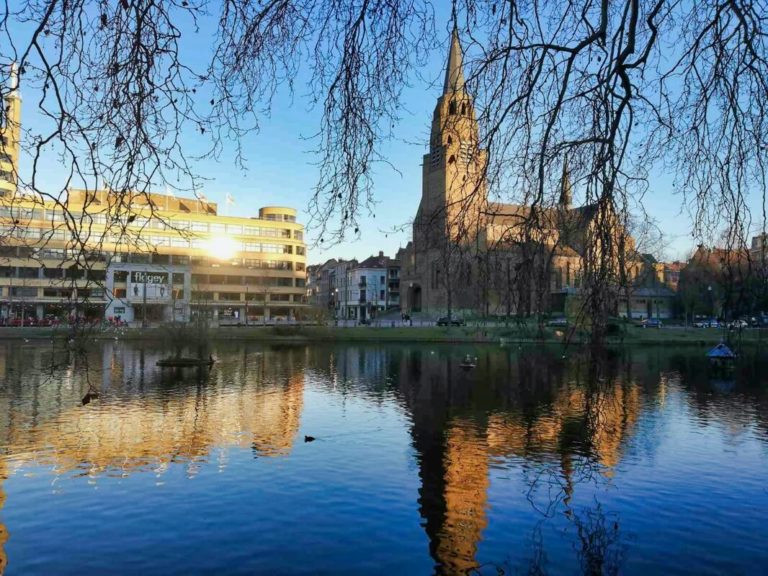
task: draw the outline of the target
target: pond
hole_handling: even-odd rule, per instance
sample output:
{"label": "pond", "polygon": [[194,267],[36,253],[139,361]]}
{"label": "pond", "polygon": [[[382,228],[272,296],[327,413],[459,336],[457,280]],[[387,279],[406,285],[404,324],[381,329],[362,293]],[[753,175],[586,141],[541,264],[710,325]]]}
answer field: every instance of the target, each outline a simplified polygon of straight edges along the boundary
{"label": "pond", "polygon": [[[768,561],[768,358],[746,356],[730,378],[712,376],[703,360],[704,350],[632,349],[589,357],[574,350],[433,345],[329,345],[275,346],[223,343],[213,346],[219,360],[211,370],[162,371],[154,365],[164,354],[155,343],[95,342],[85,358],[72,359],[49,342],[0,341],[0,558],[6,574],[125,573],[160,574],[361,574],[518,574],[767,573]],[[460,367],[466,353],[478,358],[474,369]]]}

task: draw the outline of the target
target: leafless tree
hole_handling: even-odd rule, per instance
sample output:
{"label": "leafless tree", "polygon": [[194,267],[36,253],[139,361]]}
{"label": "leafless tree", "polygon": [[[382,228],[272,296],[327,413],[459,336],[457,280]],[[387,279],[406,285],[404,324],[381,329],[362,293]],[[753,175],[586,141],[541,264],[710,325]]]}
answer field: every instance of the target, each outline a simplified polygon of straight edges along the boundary
{"label": "leafless tree", "polygon": [[[213,4],[198,0],[26,0],[4,6],[0,21],[0,61],[18,61],[25,90],[33,94],[34,110],[46,120],[25,134],[24,144],[34,169],[19,182],[64,207],[65,189],[75,183],[93,190],[109,182],[118,213],[151,187],[168,182],[181,189],[196,189],[201,179],[193,170],[194,153],[183,148],[184,135],[195,134],[209,145],[204,154],[218,156],[225,140],[237,141],[257,127],[282,89],[293,90],[307,70],[309,99],[322,113],[314,135],[320,176],[310,208],[323,241],[338,240],[357,228],[360,213],[373,209],[373,171],[400,115],[402,89],[437,46],[434,6],[427,0],[276,0],[259,3],[237,0]],[[595,207],[585,245],[584,301],[598,339],[615,299],[616,265],[622,247],[612,232],[628,209],[630,198],[644,194],[652,170],[673,173],[682,204],[692,216],[694,235],[702,236],[734,224],[750,222],[748,202],[766,189],[768,78],[765,1],[577,0],[526,3],[453,0],[452,10],[470,55],[468,85],[479,106],[484,146],[489,156],[485,179],[491,197],[539,208],[553,205],[559,171],[566,153],[573,166],[573,178],[585,203]],[[56,190],[44,187],[39,176],[51,157],[68,170]],[[200,61],[199,39],[212,28],[214,39]],[[68,217],[78,238],[89,217],[84,210],[78,224]]]}

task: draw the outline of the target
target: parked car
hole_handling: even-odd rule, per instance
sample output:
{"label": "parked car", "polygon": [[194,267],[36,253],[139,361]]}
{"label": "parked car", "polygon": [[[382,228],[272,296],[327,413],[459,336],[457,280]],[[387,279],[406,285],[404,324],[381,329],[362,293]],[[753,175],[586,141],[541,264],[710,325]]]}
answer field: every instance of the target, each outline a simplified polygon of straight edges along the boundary
{"label": "parked car", "polygon": [[741,319],[737,320],[733,320],[729,325],[729,328],[738,329],[748,328],[749,327],[749,323],[745,320]]}
{"label": "parked car", "polygon": [[694,323],[694,327],[701,328],[720,328],[720,323],[715,319],[706,319],[702,320],[698,320]]}
{"label": "parked car", "polygon": [[555,318],[551,319],[547,322],[547,326],[552,327],[566,327],[568,326],[568,322],[566,318],[562,317],[560,318]]}
{"label": "parked car", "polygon": [[465,326],[465,321],[460,318],[453,318],[449,319],[448,317],[440,317],[437,321],[437,326]]}
{"label": "parked car", "polygon": [[651,318],[643,320],[641,324],[643,328],[660,328],[664,325],[661,320],[657,318]]}

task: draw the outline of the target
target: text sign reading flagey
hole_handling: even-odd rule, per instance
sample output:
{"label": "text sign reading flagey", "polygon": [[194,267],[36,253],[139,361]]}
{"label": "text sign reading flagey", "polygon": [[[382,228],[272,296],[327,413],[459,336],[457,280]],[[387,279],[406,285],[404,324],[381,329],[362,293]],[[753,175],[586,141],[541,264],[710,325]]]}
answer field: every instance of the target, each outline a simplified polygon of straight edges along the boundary
{"label": "text sign reading flagey", "polygon": [[151,273],[140,271],[134,271],[132,274],[132,282],[135,283],[158,284],[166,284],[168,281],[168,277],[167,273]]}

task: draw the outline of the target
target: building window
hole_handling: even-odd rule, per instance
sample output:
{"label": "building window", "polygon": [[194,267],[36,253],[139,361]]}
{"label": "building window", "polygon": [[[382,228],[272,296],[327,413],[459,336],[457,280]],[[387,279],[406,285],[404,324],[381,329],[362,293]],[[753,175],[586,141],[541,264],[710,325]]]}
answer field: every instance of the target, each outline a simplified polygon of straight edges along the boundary
{"label": "building window", "polygon": [[11,295],[15,297],[30,297],[32,298],[37,297],[37,293],[38,289],[33,287],[22,287],[13,286],[11,289]]}
{"label": "building window", "polygon": [[59,268],[45,268],[43,271],[43,277],[49,279],[58,279],[62,278],[63,274],[63,270]]}
{"label": "building window", "polygon": [[220,292],[219,295],[219,300],[222,301],[239,301],[240,299],[240,293],[224,292]]}
{"label": "building window", "polygon": [[450,101],[449,106],[449,114],[451,115],[455,115],[457,110],[457,106],[455,101]]}

